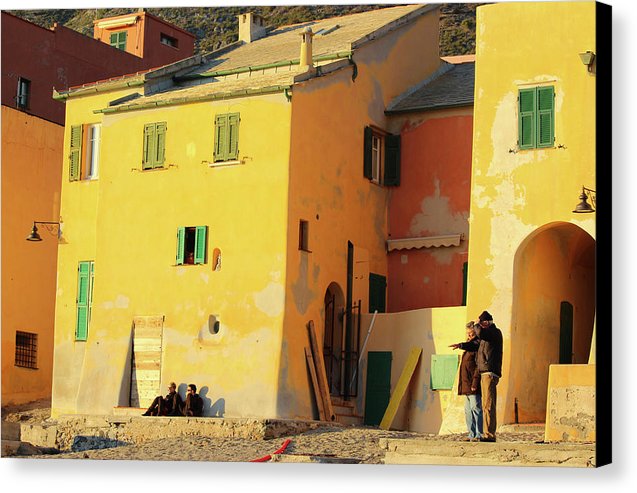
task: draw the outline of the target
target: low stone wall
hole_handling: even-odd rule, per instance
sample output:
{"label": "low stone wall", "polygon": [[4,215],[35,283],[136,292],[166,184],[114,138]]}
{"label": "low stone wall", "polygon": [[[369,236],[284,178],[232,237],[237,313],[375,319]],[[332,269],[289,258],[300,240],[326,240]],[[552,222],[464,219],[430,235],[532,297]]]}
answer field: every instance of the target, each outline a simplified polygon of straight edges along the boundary
{"label": "low stone wall", "polygon": [[326,424],[316,421],[307,421],[247,418],[197,418],[175,417],[125,417],[82,415],[63,415],[54,424],[22,425],[22,440],[43,447],[55,447],[61,450],[77,451],[113,447],[128,444],[137,444],[164,438],[186,436],[200,436],[222,438],[239,438],[257,440],[265,440],[303,432]]}

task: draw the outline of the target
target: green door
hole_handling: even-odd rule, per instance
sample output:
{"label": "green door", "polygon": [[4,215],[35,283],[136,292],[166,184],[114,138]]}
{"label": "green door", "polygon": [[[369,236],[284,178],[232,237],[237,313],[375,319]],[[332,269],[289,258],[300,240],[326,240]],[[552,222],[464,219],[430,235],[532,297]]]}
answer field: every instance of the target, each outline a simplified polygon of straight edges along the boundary
{"label": "green door", "polygon": [[560,307],[560,339],[559,364],[572,364],[573,326],[573,308],[572,304],[566,301],[562,301]]}
{"label": "green door", "polygon": [[367,425],[376,426],[380,424],[390,400],[391,365],[392,357],[392,352],[370,352],[368,354],[368,361],[366,385],[364,424]]}

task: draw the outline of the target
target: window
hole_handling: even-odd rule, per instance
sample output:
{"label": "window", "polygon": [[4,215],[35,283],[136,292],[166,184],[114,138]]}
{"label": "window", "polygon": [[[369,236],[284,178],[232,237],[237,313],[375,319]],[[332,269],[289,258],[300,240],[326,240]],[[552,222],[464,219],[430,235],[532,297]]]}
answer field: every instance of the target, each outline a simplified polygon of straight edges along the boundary
{"label": "window", "polygon": [[98,169],[100,152],[101,134],[101,124],[71,125],[70,150],[69,181],[76,181],[82,179],[96,179],[98,175]]}
{"label": "window", "polygon": [[371,273],[369,275],[369,313],[376,311],[383,314],[386,310],[386,285],[387,285],[385,276]]}
{"label": "window", "polygon": [[206,239],[207,235],[207,226],[196,226],[194,227],[179,227],[177,233],[177,248],[176,265],[193,264],[206,264],[207,243]]}
{"label": "window", "polygon": [[308,221],[300,220],[299,225],[299,250],[301,250],[309,252],[309,225]]}
{"label": "window", "polygon": [[455,382],[458,365],[458,355],[437,355],[435,354],[431,356],[430,385],[432,390],[448,390],[452,389]]}
{"label": "window", "polygon": [[115,32],[110,35],[110,45],[115,48],[126,51],[126,47],[127,31],[121,31],[119,32]]}
{"label": "window", "polygon": [[231,114],[215,115],[215,133],[214,156],[214,162],[232,161],[238,159],[238,148],[239,126],[240,118],[238,113]]}
{"label": "window", "polygon": [[87,337],[91,314],[94,277],[94,261],[84,261],[79,263],[78,268],[78,283],[76,303],[76,324],[75,339],[78,341],[86,341]]}
{"label": "window", "polygon": [[165,156],[165,146],[167,126],[165,122],[160,122],[156,123],[151,123],[144,126],[142,169],[150,169],[163,167]]}
{"label": "window", "polygon": [[31,81],[22,77],[19,77],[18,80],[16,103],[17,108],[20,109],[25,110],[29,108],[30,93],[30,89]]}
{"label": "window", "polygon": [[37,334],[25,332],[16,331],[16,337],[15,362],[15,366],[27,368],[37,369]]}
{"label": "window", "polygon": [[368,126],[364,132],[364,176],[374,183],[382,184],[386,186],[398,186],[400,183],[400,135],[392,135]]}
{"label": "window", "polygon": [[543,86],[519,90],[518,105],[518,144],[521,149],[525,149],[553,147],[554,143],[554,90],[553,86]]}
{"label": "window", "polygon": [[162,44],[176,48],[178,48],[178,40],[175,38],[167,35],[161,32],[160,37],[160,41]]}

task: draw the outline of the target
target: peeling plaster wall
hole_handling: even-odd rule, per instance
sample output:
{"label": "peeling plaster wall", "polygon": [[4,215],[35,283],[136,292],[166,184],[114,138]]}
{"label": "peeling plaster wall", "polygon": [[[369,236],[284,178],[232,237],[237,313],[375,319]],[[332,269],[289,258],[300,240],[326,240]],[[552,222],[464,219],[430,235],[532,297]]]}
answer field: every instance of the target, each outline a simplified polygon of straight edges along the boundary
{"label": "peeling plaster wall", "polygon": [[[43,224],[38,228],[43,242],[25,242],[34,221],[59,221],[59,215],[63,126],[2,105],[2,336],[2,404],[18,404],[50,397],[53,360],[53,327],[56,285],[57,237],[49,234]],[[16,330],[37,334],[37,348],[36,369],[15,366]]]}
{"label": "peeling plaster wall", "polygon": [[393,117],[392,126],[400,128],[401,140],[401,185],[391,190],[388,219],[390,239],[443,235],[462,233],[464,237],[459,246],[391,251],[388,255],[388,311],[393,312],[429,307],[457,306],[462,304],[463,286],[463,265],[467,260],[469,237],[469,217],[471,166],[472,124],[472,107],[423,112],[403,117]]}
{"label": "peeling plaster wall", "polygon": [[[183,394],[187,383],[196,383],[205,402],[204,413],[210,415],[222,408],[225,416],[275,416],[286,280],[285,263],[290,106],[283,94],[194,104],[100,116],[91,112],[126,93],[120,92],[73,99],[67,102],[68,113],[65,145],[67,150],[71,124],[103,121],[99,180],[68,183],[68,160],[64,161],[62,196],[68,244],[59,249],[59,274],[56,320],[53,413],[109,413],[114,405],[127,405],[127,389],[130,384],[131,331],[133,316],[164,316],[160,392],[169,381],[175,381]],[[209,168],[213,155],[214,114],[240,112],[239,153],[241,164]],[[95,278],[92,313],[87,342],[74,341],[77,265],[80,260],[95,260]],[[207,262],[202,265],[175,265],[177,227],[207,225]],[[161,170],[141,171],[144,123],[167,121],[165,166]],[[215,270],[212,258],[216,248],[222,252],[221,270]],[[215,320],[219,322],[219,333],[213,331]]]}
{"label": "peeling plaster wall", "polygon": [[[486,308],[491,312],[504,337],[503,377],[498,387],[498,423],[513,423],[515,394],[510,391],[512,384],[522,387],[529,371],[526,358],[512,358],[513,346],[522,343],[511,333],[518,320],[513,318],[515,272],[514,258],[523,241],[532,233],[545,225],[558,222],[571,223],[595,238],[595,214],[572,214],[582,185],[595,189],[595,78],[580,61],[578,53],[588,50],[595,51],[595,2],[496,3],[479,7],[477,17],[476,82],[475,94],[469,260],[468,315],[473,318]],[[517,150],[517,97],[519,88],[531,87],[542,82],[555,87],[555,148]],[[541,351],[542,346],[532,341],[526,352]],[[543,303],[536,296],[528,303]],[[525,43],[511,43],[515,39],[524,39]],[[533,406],[541,407],[542,396]],[[547,283],[560,282],[550,278]]]}
{"label": "peeling plaster wall", "polygon": [[[352,68],[348,66],[336,72],[295,86],[292,102],[292,133],[291,140],[287,270],[288,274],[287,297],[295,300],[286,304],[284,336],[286,346],[281,358],[281,368],[278,413],[283,416],[312,417],[312,392],[303,348],[309,345],[306,323],[313,319],[320,344],[324,336],[324,295],[330,283],[337,282],[345,294],[347,286],[347,241],[354,243],[355,264],[353,301],[363,300],[363,310],[367,311],[365,276],[370,272],[387,276],[385,245],[387,237],[387,211],[389,187],[382,187],[370,182],[363,175],[363,145],[364,127],[371,124],[389,129],[389,122],[383,111],[391,100],[435,71],[440,63],[438,55],[438,9],[356,50],[354,57],[358,70],[357,78],[352,82]],[[298,251],[298,229],[300,219],[309,221],[309,252]]]}

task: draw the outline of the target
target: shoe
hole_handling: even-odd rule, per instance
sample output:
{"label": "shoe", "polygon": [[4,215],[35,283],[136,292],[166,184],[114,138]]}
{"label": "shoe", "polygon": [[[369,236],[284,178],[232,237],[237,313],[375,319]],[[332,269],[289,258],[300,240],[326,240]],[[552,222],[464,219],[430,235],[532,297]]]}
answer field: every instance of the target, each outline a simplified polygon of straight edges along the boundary
{"label": "shoe", "polygon": [[151,413],[147,411],[148,412],[143,413],[142,416],[151,416]]}
{"label": "shoe", "polygon": [[480,437],[479,440],[481,442],[496,442],[496,440],[495,438],[485,437]]}
{"label": "shoe", "polygon": [[470,437],[464,437],[460,439],[460,441],[467,442],[473,441],[474,439]]}
{"label": "shoe", "polygon": [[473,442],[479,442],[480,440],[480,438],[478,437],[474,437],[476,438],[472,438],[468,441]]}

